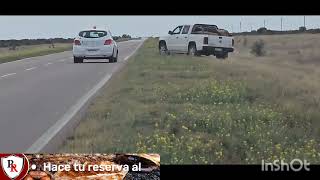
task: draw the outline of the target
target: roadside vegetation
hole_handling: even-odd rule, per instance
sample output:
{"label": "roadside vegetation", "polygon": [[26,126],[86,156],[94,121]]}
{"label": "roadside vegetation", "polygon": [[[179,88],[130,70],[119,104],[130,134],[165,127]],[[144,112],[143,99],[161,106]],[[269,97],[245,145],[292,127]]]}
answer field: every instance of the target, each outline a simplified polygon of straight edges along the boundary
{"label": "roadside vegetation", "polygon": [[55,45],[51,44],[31,45],[27,45],[8,47],[4,47],[0,48],[0,64],[3,63],[17,60],[30,57],[45,55],[55,53],[71,50],[72,48],[72,43],[56,43]]}
{"label": "roadside vegetation", "polygon": [[[295,158],[305,159],[312,163],[320,163],[320,82],[319,57],[320,35],[312,34],[301,34],[297,35],[241,36],[236,37],[236,52],[230,55],[228,59],[222,61],[212,57],[191,57],[184,55],[176,55],[164,56],[159,55],[157,47],[157,39],[149,38],[138,52],[119,73],[114,76],[111,81],[89,107],[87,113],[74,132],[73,136],[69,137],[61,148],[61,152],[78,153],[137,152],[160,153],[162,164],[215,164],[222,163],[261,164],[262,160],[269,161],[281,159],[289,162]],[[255,42],[264,42],[261,50],[263,57],[252,53]]]}

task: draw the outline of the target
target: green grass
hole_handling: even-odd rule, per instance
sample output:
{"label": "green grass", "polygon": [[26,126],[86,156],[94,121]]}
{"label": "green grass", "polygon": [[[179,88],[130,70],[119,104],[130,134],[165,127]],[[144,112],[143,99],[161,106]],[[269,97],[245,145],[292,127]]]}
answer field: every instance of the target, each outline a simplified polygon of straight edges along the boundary
{"label": "green grass", "polygon": [[[113,77],[110,83],[89,107],[85,116],[74,132],[73,136],[68,138],[59,151],[64,152],[86,153],[95,152],[105,153],[122,152],[136,152],[161,153],[161,164],[179,164],[254,163],[260,164],[262,159],[266,161],[281,159],[287,161],[297,158],[305,159],[313,163],[320,163],[320,122],[319,102],[316,98],[318,86],[311,87],[309,83],[311,77],[317,82],[314,74],[307,74],[301,65],[282,66],[272,61],[263,61],[274,56],[263,57],[258,61],[246,53],[234,54],[226,61],[221,61],[211,57],[191,57],[183,55],[159,56],[157,46],[157,39],[148,39],[139,51],[117,75]],[[310,77],[306,81],[300,74]]]}
{"label": "green grass", "polygon": [[50,44],[35,45],[25,46],[21,46],[17,47],[17,50],[10,50],[7,48],[0,48],[0,64],[3,63],[31,57],[38,56],[40,56],[55,53],[66,51],[72,49],[72,44],[61,43],[57,43],[56,45],[55,43],[55,48],[49,48]]}

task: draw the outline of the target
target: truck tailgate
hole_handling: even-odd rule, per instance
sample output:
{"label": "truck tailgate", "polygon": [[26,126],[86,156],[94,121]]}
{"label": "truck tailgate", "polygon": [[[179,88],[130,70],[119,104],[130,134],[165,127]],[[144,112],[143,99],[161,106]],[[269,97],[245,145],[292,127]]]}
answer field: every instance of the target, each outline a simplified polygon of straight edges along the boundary
{"label": "truck tailgate", "polygon": [[232,41],[233,37],[223,36],[219,36],[209,35],[208,38],[208,45],[211,46],[216,47],[220,47],[231,48],[232,46]]}

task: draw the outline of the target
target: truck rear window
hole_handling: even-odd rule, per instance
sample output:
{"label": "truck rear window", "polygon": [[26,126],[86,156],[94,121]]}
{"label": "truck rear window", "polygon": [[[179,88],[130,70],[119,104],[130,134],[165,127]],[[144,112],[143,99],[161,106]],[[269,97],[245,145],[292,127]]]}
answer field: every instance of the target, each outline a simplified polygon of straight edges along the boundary
{"label": "truck rear window", "polygon": [[228,35],[229,33],[225,30],[220,29],[215,25],[199,24],[195,24],[193,28],[191,33],[194,34],[204,34],[221,35]]}
{"label": "truck rear window", "polygon": [[107,32],[105,31],[89,30],[91,31],[81,31],[79,34],[80,37],[89,38],[98,38],[103,37],[107,35]]}

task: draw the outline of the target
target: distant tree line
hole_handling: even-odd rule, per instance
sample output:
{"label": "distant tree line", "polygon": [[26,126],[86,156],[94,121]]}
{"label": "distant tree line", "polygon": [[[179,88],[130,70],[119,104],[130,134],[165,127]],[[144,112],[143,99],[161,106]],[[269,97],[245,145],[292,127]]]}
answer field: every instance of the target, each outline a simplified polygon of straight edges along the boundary
{"label": "distant tree line", "polygon": [[271,30],[264,27],[262,27],[256,30],[252,30],[251,32],[245,32],[235,33],[231,33],[234,35],[266,35],[283,34],[293,34],[306,33],[310,33],[314,34],[316,33],[320,33],[320,29],[319,28],[315,29],[307,29],[306,27],[302,26],[303,27],[299,27],[299,29],[295,30],[289,30],[283,31],[275,30]]}
{"label": "distant tree line", "polygon": [[130,35],[124,34],[121,36],[113,36],[113,38],[115,41],[121,39],[131,39],[132,37]]}

